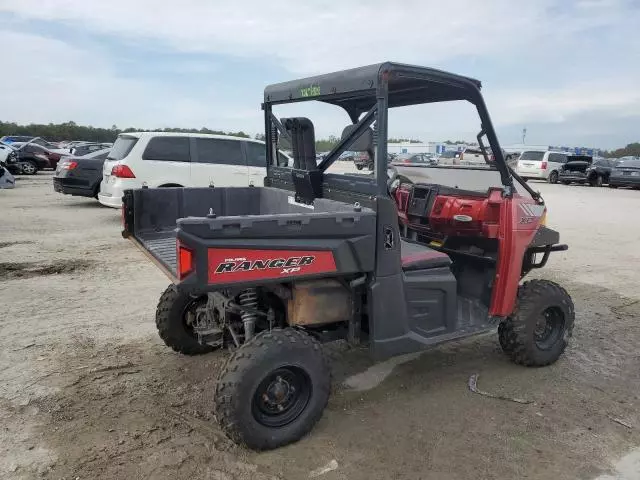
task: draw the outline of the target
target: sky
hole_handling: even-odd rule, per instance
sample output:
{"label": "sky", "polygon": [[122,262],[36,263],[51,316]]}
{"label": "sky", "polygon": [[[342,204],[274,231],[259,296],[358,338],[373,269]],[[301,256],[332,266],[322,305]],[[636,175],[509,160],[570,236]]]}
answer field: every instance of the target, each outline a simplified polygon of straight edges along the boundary
{"label": "sky", "polygon": [[[485,99],[502,145],[519,143],[526,127],[526,143],[611,148],[640,140],[640,0],[411,0],[271,1],[167,0],[0,0],[0,43],[3,61],[0,78],[0,120],[24,123],[75,122],[79,124],[124,128],[199,127],[256,134],[264,129],[260,108],[264,87],[269,84],[388,60],[430,66],[481,79]],[[479,127],[476,112],[467,105],[425,105],[389,113],[389,135],[432,141],[473,139]],[[315,122],[317,137],[340,133],[349,119],[334,107],[296,105]]]}

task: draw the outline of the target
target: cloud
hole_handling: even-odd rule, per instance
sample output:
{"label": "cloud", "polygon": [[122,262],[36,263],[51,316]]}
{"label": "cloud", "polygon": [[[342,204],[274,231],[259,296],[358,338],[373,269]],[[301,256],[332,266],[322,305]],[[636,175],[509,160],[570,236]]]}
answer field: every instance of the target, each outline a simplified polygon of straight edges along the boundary
{"label": "cloud", "polygon": [[[530,123],[546,127],[540,131],[597,134],[615,119],[625,118],[614,138],[635,140],[640,127],[635,113],[640,105],[634,81],[640,73],[640,38],[634,33],[640,21],[640,8],[635,0],[537,0],[531,3],[508,0],[406,0],[400,3],[381,0],[309,0],[301,3],[287,0],[229,2],[156,0],[151,9],[147,1],[125,0],[90,2],[79,0],[0,0],[0,16],[11,20],[0,34],[4,61],[21,65],[14,76],[0,78],[0,99],[5,117],[22,122],[71,120],[102,125],[197,126],[258,132],[263,128],[259,108],[261,87],[273,81],[367,64],[389,59],[449,69],[481,79],[494,122],[502,129]],[[449,126],[454,132],[475,132],[475,122],[459,122],[459,115],[441,110],[431,128],[421,115],[409,115],[397,125],[397,135],[413,135],[425,131],[438,132]],[[182,80],[162,74],[144,74],[144,67],[133,73],[124,68],[118,52],[140,52],[140,66],[149,58],[168,54],[191,57],[181,63],[167,63],[166,71],[181,71]],[[72,36],[40,33],[54,26],[59,30],[81,33],[80,38],[92,38],[92,43],[75,44]],[[237,58],[250,67],[246,72],[218,67]],[[320,136],[336,132],[324,127],[316,129]]]}
{"label": "cloud", "polygon": [[534,42],[548,43],[546,34],[556,28],[559,33],[591,28],[595,24],[620,20],[618,1],[592,2],[568,11],[548,12],[557,3],[552,0],[539,0],[532,2],[457,0],[445,2],[438,0],[408,0],[398,3],[381,0],[352,0],[337,2],[322,0],[295,2],[288,0],[271,0],[268,5],[256,0],[237,2],[213,2],[206,0],[185,0],[177,4],[172,0],[156,0],[151,9],[147,1],[113,0],[106,2],[89,2],[81,0],[23,0],[16,2],[7,1],[0,9],[24,18],[63,22],[130,39],[144,39],[184,51],[274,58],[290,70],[299,73],[321,72],[390,59],[420,63],[440,62],[458,55],[482,56],[516,51]]}
{"label": "cloud", "polygon": [[[114,67],[111,59],[97,52],[70,45],[62,41],[30,34],[5,31],[0,33],[0,44],[12,46],[3,53],[3,64],[15,68],[13,74],[5,72],[0,78],[0,101],[2,120],[23,123],[35,123],[62,122],[72,120],[77,123],[104,126],[115,124],[121,127],[210,126],[227,129],[241,129],[248,116],[259,117],[257,104],[253,109],[234,108],[222,95],[216,95],[215,83],[199,90],[195,96],[188,90],[150,78],[134,78],[119,74]],[[190,63],[189,68],[199,69],[196,64]],[[217,105],[218,109],[212,109],[210,105]]]}

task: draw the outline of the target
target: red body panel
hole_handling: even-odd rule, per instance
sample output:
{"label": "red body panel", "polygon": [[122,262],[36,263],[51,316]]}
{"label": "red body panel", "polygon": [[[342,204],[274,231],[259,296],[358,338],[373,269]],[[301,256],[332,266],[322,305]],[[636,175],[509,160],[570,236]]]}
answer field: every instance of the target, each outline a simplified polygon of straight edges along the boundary
{"label": "red body panel", "polygon": [[[545,210],[544,206],[538,204],[532,199],[515,194],[512,198],[503,198],[501,190],[495,189],[490,191],[487,197],[481,197],[458,195],[439,195],[434,199],[433,206],[428,215],[428,231],[450,237],[460,236],[498,239],[498,254],[491,303],[489,310],[490,315],[504,317],[511,315],[514,308],[521,276],[524,256],[535,235]],[[411,223],[407,214],[407,210],[411,194],[411,187],[399,187],[394,195],[398,208],[399,222],[417,231],[426,231],[427,227],[418,223]]]}
{"label": "red body panel", "polygon": [[336,272],[336,266],[332,251],[271,250],[241,249],[222,249],[210,248],[208,252],[208,279],[210,284],[248,281],[279,278],[283,276],[286,278]]}
{"label": "red body panel", "polygon": [[514,309],[521,275],[524,256],[535,235],[545,210],[544,206],[538,204],[531,199],[526,199],[514,194],[513,198],[502,199],[499,229],[499,245],[496,271],[489,314],[504,317],[511,315]]}

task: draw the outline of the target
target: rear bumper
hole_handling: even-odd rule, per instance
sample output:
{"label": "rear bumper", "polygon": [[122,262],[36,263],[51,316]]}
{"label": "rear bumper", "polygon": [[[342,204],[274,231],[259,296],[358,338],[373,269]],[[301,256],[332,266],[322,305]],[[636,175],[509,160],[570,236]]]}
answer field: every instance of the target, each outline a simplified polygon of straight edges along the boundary
{"label": "rear bumper", "polygon": [[82,185],[77,185],[77,183],[74,183],[72,179],[63,178],[59,177],[53,177],[53,185],[54,191],[59,193],[77,196],[94,197],[95,195],[95,189],[90,186]]}
{"label": "rear bumper", "polygon": [[122,195],[116,196],[112,194],[102,192],[98,192],[98,201],[103,205],[113,208],[122,208]]}
{"label": "rear bumper", "polygon": [[640,176],[623,175],[625,176],[611,176],[609,180],[609,184],[613,186],[627,186],[640,187]]}
{"label": "rear bumper", "polygon": [[546,179],[548,176],[547,171],[537,170],[521,171],[523,170],[516,170],[516,172],[520,177],[528,179]]}
{"label": "rear bumper", "polygon": [[586,174],[566,173],[559,172],[558,177],[559,181],[581,182],[585,182],[589,179],[588,178]]}

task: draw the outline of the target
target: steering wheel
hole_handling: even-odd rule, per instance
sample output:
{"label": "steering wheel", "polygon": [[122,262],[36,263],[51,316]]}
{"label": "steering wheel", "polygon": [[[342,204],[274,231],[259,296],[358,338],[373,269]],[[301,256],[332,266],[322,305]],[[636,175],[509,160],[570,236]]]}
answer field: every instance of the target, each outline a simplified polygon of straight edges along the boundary
{"label": "steering wheel", "polygon": [[[390,167],[387,171],[388,178],[387,181],[387,191],[392,198],[393,196],[400,185],[404,183],[414,183],[410,179],[403,175],[399,174],[396,168]],[[393,171],[393,174],[389,175],[389,170]]]}

